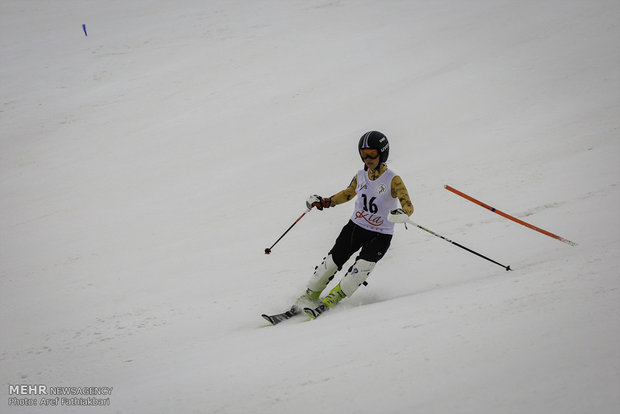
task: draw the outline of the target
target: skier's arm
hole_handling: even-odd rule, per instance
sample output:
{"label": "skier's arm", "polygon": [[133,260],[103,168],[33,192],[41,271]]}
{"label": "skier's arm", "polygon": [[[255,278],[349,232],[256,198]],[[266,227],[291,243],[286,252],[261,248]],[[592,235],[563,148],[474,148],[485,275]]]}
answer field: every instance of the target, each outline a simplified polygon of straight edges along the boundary
{"label": "skier's arm", "polygon": [[400,176],[396,176],[392,179],[391,186],[391,193],[392,197],[400,199],[399,200],[402,208],[410,217],[413,212],[414,208],[405,185]]}
{"label": "skier's arm", "polygon": [[331,202],[333,206],[344,203],[349,201],[356,196],[357,179],[357,175],[353,177],[351,182],[347,188],[337,193],[331,197]]}

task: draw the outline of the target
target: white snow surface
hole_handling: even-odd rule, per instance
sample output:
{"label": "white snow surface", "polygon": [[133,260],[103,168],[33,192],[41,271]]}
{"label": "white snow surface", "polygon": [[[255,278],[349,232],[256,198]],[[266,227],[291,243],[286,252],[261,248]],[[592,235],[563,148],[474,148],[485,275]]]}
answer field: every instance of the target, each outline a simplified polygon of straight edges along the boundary
{"label": "white snow surface", "polygon": [[[5,0],[0,3],[0,378],[0,412],[10,413],[617,413],[620,405],[620,52],[620,3],[616,0],[255,1],[225,0],[40,1]],[[398,227],[390,250],[358,293],[313,322],[303,316],[271,328],[259,315],[285,310],[294,301],[352,213],[353,203],[307,214],[266,256],[264,252],[305,209],[305,198],[312,193],[328,196],[346,187],[361,164],[356,148],[359,137],[372,128],[384,132],[391,141],[390,165],[404,180],[415,205],[415,222],[515,269],[511,272],[416,228]],[[114,388],[107,407],[10,405],[11,394],[14,384]],[[507,220],[443,189],[446,183],[529,223],[579,243],[574,247]]]}

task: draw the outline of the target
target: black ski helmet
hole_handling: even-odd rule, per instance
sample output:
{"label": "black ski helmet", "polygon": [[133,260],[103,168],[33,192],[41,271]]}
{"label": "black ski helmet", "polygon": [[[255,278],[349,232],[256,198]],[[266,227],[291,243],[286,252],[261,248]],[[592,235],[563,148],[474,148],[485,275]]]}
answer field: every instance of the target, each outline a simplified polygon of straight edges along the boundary
{"label": "black ski helmet", "polygon": [[[363,149],[378,149],[380,156],[380,163],[384,163],[387,161],[389,154],[389,143],[387,137],[383,133],[376,131],[369,131],[362,136],[359,141],[358,146],[358,153],[362,154],[359,152]],[[363,157],[361,161],[364,161]]]}

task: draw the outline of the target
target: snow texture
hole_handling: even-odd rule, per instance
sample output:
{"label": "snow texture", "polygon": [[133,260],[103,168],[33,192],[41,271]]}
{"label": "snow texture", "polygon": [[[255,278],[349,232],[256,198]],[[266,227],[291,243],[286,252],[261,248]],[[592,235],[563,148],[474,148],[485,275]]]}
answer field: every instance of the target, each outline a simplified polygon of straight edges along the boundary
{"label": "snow texture", "polygon": [[[0,411],[8,413],[490,413],[617,413],[620,405],[620,53],[620,3],[616,0],[255,1],[7,1],[0,2],[0,378]],[[267,256],[263,253],[304,210],[307,194],[330,195],[346,187],[361,164],[356,148],[358,137],[371,128],[384,132],[391,141],[390,166],[402,176],[413,199],[415,222],[515,269],[511,273],[414,227],[398,227],[390,250],[357,294],[314,322],[301,317],[269,327],[259,314],[281,312],[291,305],[351,214],[353,203],[307,214]],[[12,384],[113,387],[109,407],[23,407],[8,404]],[[447,184],[530,223],[578,243],[574,248],[503,218],[443,189]]]}

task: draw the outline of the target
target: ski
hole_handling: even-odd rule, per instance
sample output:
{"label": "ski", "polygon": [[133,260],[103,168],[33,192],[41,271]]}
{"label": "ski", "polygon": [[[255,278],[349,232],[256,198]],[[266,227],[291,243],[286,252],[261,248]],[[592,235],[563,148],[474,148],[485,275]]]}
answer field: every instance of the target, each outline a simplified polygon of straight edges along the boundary
{"label": "ski", "polygon": [[309,317],[312,319],[315,319],[323,313],[329,309],[325,304],[321,304],[316,308],[310,308],[308,307],[304,308],[304,313]]}
{"label": "ski", "polygon": [[264,314],[261,315],[264,319],[268,321],[271,325],[275,325],[281,322],[291,318],[299,314],[300,314],[300,310],[296,306],[292,306],[290,310],[282,313],[270,315]]}

